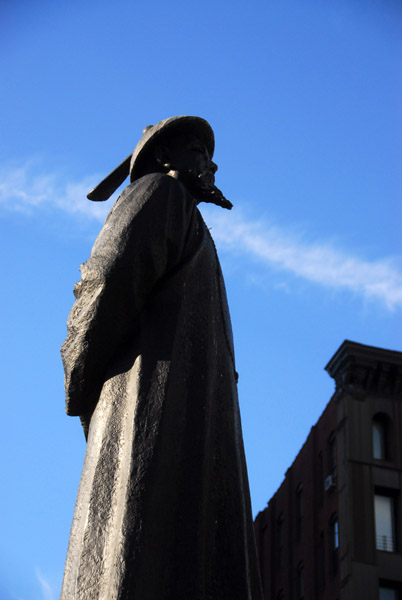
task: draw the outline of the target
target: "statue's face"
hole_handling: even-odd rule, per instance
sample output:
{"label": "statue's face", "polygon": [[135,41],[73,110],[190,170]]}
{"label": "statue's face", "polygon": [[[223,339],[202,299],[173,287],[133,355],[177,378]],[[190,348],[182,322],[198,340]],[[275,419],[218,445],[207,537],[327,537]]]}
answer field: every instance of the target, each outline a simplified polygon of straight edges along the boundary
{"label": "statue's face", "polygon": [[232,205],[215,185],[215,173],[218,168],[211,158],[206,147],[196,136],[189,134],[180,134],[166,139],[154,148],[156,162],[164,172],[182,182],[195,199],[197,203],[202,202],[212,203],[231,210]]}
{"label": "statue's face", "polygon": [[214,187],[215,173],[218,167],[211,159],[207,149],[195,136],[188,134],[183,134],[173,137],[168,143],[166,147],[167,157],[167,165],[169,170],[177,173],[177,178],[192,188],[194,187],[205,189]]}

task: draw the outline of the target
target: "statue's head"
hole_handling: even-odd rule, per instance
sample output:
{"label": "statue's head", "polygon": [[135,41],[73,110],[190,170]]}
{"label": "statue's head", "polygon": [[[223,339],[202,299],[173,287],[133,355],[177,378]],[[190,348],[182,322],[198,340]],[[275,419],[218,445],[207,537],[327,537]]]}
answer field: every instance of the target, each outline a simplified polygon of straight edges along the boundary
{"label": "statue's head", "polygon": [[162,170],[191,188],[198,189],[198,188],[205,189],[214,185],[215,179],[215,173],[219,167],[212,161],[211,156],[205,144],[196,136],[190,133],[182,133],[165,138],[165,142],[162,141],[155,146],[154,153],[154,159]]}
{"label": "statue's head", "polygon": [[216,171],[218,167],[212,160],[214,149],[214,133],[208,122],[202,118],[191,116],[176,116],[162,121],[156,124],[145,128],[142,136],[133,153],[89,194],[88,198],[95,200],[105,200],[123,182],[129,171],[131,183],[147,174],[158,172],[165,173],[181,181],[192,194],[198,202],[212,202],[229,209],[233,206],[214,185]]}
{"label": "statue's head", "polygon": [[132,154],[130,164],[130,178],[131,182],[148,173],[163,170],[162,160],[173,152],[176,157],[179,146],[183,144],[187,144],[190,137],[197,139],[199,144],[203,146],[208,153],[211,160],[214,152],[214,134],[212,129],[206,120],[198,117],[188,116],[176,116],[164,120],[154,125],[147,126],[144,130],[141,138]]}

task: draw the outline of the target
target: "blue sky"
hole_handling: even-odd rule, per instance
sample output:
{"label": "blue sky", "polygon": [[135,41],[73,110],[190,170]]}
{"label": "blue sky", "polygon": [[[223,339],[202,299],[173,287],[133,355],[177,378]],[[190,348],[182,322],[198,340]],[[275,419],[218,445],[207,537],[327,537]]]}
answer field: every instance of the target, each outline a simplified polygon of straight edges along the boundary
{"label": "blue sky", "polygon": [[86,193],[133,149],[144,126],[177,114],[196,114],[209,120],[216,134],[217,183],[236,207],[230,212],[208,205],[202,211],[215,239],[225,276],[235,336],[242,418],[254,514],[265,507],[333,392],[333,383],[323,368],[344,339],[402,351],[401,153],[401,81],[400,58],[401,3],[390,0],[320,2],[312,0],[192,2],[80,1],[60,2],[5,0],[0,6],[0,133],[0,209],[2,349],[0,365],[3,391],[2,480],[0,507],[3,520],[0,548],[0,597],[5,600],[54,600],[59,594],[71,521],[86,443],[77,420],[64,415],[63,372],[58,350],[66,334],[66,319],[73,301],[72,290],[112,201],[99,206],[86,201]]}

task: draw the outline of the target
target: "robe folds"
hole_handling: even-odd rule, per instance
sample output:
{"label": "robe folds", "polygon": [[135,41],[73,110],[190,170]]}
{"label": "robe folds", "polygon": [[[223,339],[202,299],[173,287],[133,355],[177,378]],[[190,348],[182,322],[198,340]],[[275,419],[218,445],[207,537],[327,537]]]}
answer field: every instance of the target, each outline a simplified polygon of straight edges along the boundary
{"label": "robe folds", "polygon": [[61,598],[66,600],[262,600],[239,412],[232,334],[224,283],[214,245],[193,198],[181,183],[166,174],[146,175],[125,189],[110,212],[92,250],[89,260],[81,266],[82,279],[75,287],[76,300],[68,320],[68,336],[62,347],[68,415],[91,415],[85,460],[72,525]]}

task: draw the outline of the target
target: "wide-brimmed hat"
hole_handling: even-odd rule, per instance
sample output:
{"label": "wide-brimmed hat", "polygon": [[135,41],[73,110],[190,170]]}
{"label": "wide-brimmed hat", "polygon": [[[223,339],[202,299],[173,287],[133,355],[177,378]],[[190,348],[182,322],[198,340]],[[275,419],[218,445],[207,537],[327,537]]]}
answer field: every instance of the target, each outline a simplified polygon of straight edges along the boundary
{"label": "wide-brimmed hat", "polygon": [[112,194],[124,181],[129,174],[131,182],[133,182],[144,174],[144,168],[151,150],[154,148],[156,142],[161,142],[164,138],[173,134],[191,133],[197,137],[205,146],[211,158],[214,152],[214,134],[212,129],[208,122],[200,117],[190,116],[176,116],[161,121],[154,125],[148,126],[143,130],[143,134],[134,151],[113,171],[86,196],[91,200],[96,201],[103,201],[108,199]]}

